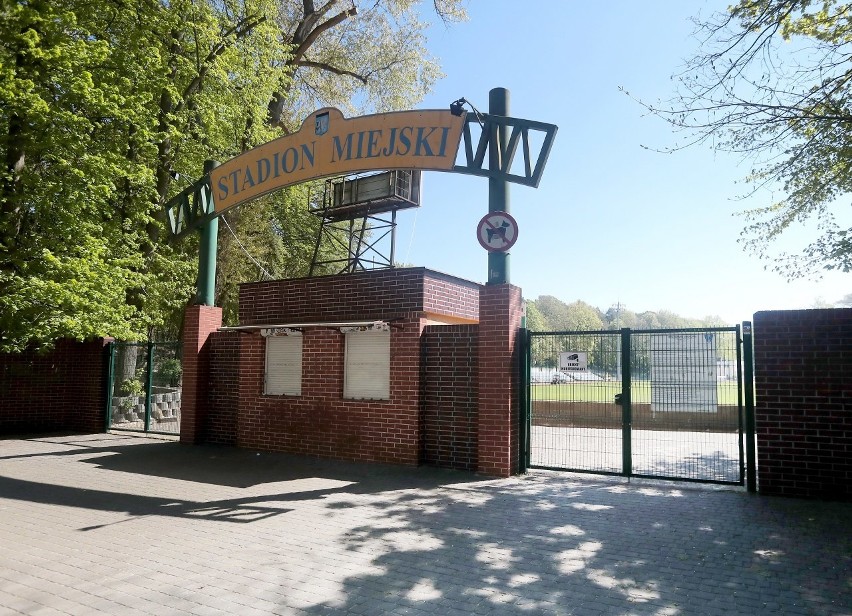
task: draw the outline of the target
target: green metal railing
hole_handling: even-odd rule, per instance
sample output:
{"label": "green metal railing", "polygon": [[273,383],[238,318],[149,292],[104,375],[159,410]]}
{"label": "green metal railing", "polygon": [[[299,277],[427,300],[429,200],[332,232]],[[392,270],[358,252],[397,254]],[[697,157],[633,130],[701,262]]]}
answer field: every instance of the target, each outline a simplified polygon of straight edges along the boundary
{"label": "green metal railing", "polygon": [[182,386],[181,344],[177,342],[115,342],[110,345],[109,373],[105,414],[105,427],[107,431],[126,431],[176,435],[180,433],[180,409]]}
{"label": "green metal railing", "polygon": [[[523,390],[528,392],[523,408],[527,409],[525,462],[528,467],[640,477],[674,479],[700,482],[744,484],[745,469],[753,467],[753,452],[744,447],[743,363],[740,327],[665,330],[614,330],[587,332],[530,332],[524,339],[528,358]],[[587,363],[578,370],[560,369],[560,355],[580,357]]]}

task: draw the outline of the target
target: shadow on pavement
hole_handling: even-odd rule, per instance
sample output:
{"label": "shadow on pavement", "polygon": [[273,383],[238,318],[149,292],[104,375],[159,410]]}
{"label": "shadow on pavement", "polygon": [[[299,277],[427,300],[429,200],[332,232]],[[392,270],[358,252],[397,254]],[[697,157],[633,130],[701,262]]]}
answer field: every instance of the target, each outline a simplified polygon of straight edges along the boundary
{"label": "shadow on pavement", "polygon": [[[286,504],[301,500],[320,499],[335,493],[370,494],[407,489],[426,489],[463,482],[467,483],[487,480],[469,473],[424,467],[405,467],[371,463],[349,462],[206,445],[186,446],[174,441],[158,441],[140,437],[127,437],[99,439],[61,436],[49,437],[39,436],[23,440],[46,446],[45,451],[20,455],[0,455],[0,461],[30,459],[41,457],[68,457],[68,463],[85,463],[110,472],[199,483],[228,488],[246,489],[266,484],[280,484],[281,491],[268,490],[261,494],[242,497],[199,501],[165,498],[135,493],[132,478],[126,481],[128,492],[103,491],[0,476],[0,495],[18,500],[115,512],[123,512],[133,516],[155,515],[236,522],[252,522],[291,511]],[[304,480],[310,480],[311,489],[297,489],[305,484]]]}
{"label": "shadow on pavement", "polygon": [[[739,490],[709,490],[700,486],[540,472],[504,480],[492,480],[461,472],[352,463],[250,451],[118,437],[38,438],[0,449],[0,467],[7,476],[0,476],[0,498],[128,514],[98,517],[82,529],[76,524],[85,514],[67,523],[64,510],[53,515],[74,533],[73,550],[83,549],[100,535],[91,531],[147,516],[173,516],[206,524],[198,539],[207,551],[223,536],[240,559],[259,563],[241,570],[239,588],[227,591],[248,606],[255,592],[278,589],[275,608],[264,613],[323,614],[635,614],[661,616],[693,614],[846,614],[851,606],[852,510],[849,505],[755,496]],[[196,562],[205,585],[217,570],[201,556]],[[160,581],[178,596],[187,592],[185,580]],[[148,532],[164,525],[141,523]],[[181,533],[192,527],[181,524],[173,532]],[[216,527],[216,521],[244,523]],[[113,490],[97,489],[101,479]],[[268,521],[253,528],[244,522]]]}
{"label": "shadow on pavement", "polygon": [[29,442],[37,442],[58,446],[43,452],[20,455],[0,455],[0,460],[52,456],[73,456],[106,470],[240,488],[244,488],[267,483],[317,477],[362,484],[366,490],[370,490],[371,481],[376,482],[376,489],[400,489],[489,479],[466,472],[426,467],[416,467],[364,462],[342,462],[337,460],[272,452],[261,452],[233,447],[209,445],[184,445],[174,441],[162,441],[143,437],[125,436],[101,439],[82,438],[77,441],[58,435],[51,437],[38,436],[24,439]]}

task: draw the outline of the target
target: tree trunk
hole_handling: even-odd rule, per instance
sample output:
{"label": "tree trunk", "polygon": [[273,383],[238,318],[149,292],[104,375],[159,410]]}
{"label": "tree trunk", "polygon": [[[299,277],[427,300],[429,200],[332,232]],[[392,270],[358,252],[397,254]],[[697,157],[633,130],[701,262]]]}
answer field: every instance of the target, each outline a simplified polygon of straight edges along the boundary
{"label": "tree trunk", "polygon": [[[14,251],[16,239],[22,230],[24,212],[21,206],[21,193],[22,175],[26,165],[26,153],[24,145],[24,138],[25,120],[14,112],[10,115],[6,143],[5,177],[0,188],[0,256],[0,262],[5,269],[7,265],[6,260]],[[23,53],[16,54],[15,69],[17,74],[27,74]]]}

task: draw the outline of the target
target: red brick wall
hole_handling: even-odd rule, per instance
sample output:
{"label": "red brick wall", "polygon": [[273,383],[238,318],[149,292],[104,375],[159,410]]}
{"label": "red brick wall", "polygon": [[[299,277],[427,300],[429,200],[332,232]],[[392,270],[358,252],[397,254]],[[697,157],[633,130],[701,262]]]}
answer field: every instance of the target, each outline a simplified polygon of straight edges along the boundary
{"label": "red brick wall", "polygon": [[[213,333],[209,342],[212,378],[221,381],[208,387],[207,415],[204,419],[204,437],[213,442],[234,442],[241,447],[347,459],[415,465],[421,462],[500,475],[517,472],[517,444],[518,430],[516,340],[522,309],[519,289],[507,286],[486,291],[477,284],[420,268],[371,271],[350,275],[252,283],[240,286],[240,325],[278,325],[359,320],[385,320],[391,322],[390,401],[343,400],[345,336],[337,328],[309,327],[303,329],[302,386],[301,396],[264,396],[265,341],[258,330]],[[477,385],[483,382],[481,339],[484,331],[495,347],[486,355],[490,396],[484,406]],[[454,322],[476,321],[484,300],[489,308],[485,330],[473,325],[425,326],[431,320]],[[420,366],[423,342],[441,342],[437,364]],[[490,441],[483,443],[483,427]]]}
{"label": "red brick wall", "polygon": [[390,401],[347,400],[343,398],[344,358],[344,334],[332,329],[308,328],[303,333],[302,396],[268,396],[263,394],[263,378],[265,358],[265,339],[258,334],[241,334],[239,406],[237,444],[241,447],[352,460],[361,460],[413,465],[418,463],[419,422],[418,391],[419,340],[420,322],[416,321],[399,322],[391,329]]}
{"label": "red brick wall", "polygon": [[248,335],[232,331],[214,333],[209,337],[210,351],[210,363],[207,414],[203,429],[203,442],[224,445],[237,445],[237,411],[239,404],[241,378],[240,373],[240,355],[242,339]]}
{"label": "red brick wall", "polygon": [[506,476],[519,472],[519,386],[518,379],[519,343],[518,337],[523,309],[521,289],[510,285],[483,286],[480,295],[479,350],[479,386],[478,471],[486,474]]}
{"label": "red brick wall", "polygon": [[852,500],[852,309],[758,312],[754,317],[755,408],[757,440],[759,492],[766,494]]}
{"label": "red brick wall", "polygon": [[421,461],[430,465],[461,470],[477,470],[478,388],[478,326],[463,325],[459,326],[430,326],[425,328],[421,340],[423,361],[422,405],[423,411]]}
{"label": "red brick wall", "polygon": [[185,443],[203,442],[208,398],[208,389],[210,381],[210,346],[207,339],[222,325],[222,309],[218,307],[198,305],[188,306],[185,313],[183,340],[183,365],[180,440]]}
{"label": "red brick wall", "polygon": [[433,314],[452,315],[476,321],[479,317],[479,297],[480,289],[479,285],[434,272],[425,270],[424,281],[424,311]]}
{"label": "red brick wall", "polygon": [[105,404],[108,355],[107,340],[99,339],[94,341],[84,342],[59,340],[52,352],[41,354],[31,351],[20,354],[0,354],[0,434],[58,431],[85,432],[103,432],[105,428]]}
{"label": "red brick wall", "polygon": [[307,328],[303,335],[303,371],[302,396],[263,396],[264,340],[257,334],[247,337],[242,347],[240,393],[237,438],[239,446],[331,457],[411,464],[418,464],[420,435],[419,400],[420,378],[419,365],[422,319],[427,312],[475,320],[478,308],[478,285],[418,268],[406,268],[344,275],[246,284],[241,286],[240,317],[241,325],[358,320],[388,320],[393,322],[391,333],[390,401],[343,400],[344,336],[338,330]]}
{"label": "red brick wall", "polygon": [[244,325],[363,319],[388,319],[417,313],[432,312],[474,320],[478,319],[478,284],[418,268],[396,268],[338,276],[306,278],[245,284],[240,286],[240,323]]}

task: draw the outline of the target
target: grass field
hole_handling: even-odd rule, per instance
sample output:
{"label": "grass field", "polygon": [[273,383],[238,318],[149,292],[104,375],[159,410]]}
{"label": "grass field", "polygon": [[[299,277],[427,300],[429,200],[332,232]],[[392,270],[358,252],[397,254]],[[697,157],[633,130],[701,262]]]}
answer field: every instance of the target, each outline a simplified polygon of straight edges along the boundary
{"label": "grass field", "polygon": [[[534,383],[531,386],[531,397],[532,401],[541,400],[559,400],[581,402],[589,402],[612,403],[616,394],[621,393],[621,383],[616,381],[603,381],[583,382],[579,381],[554,385]],[[717,386],[717,404],[725,406],[734,406],[738,404],[737,381],[718,381]],[[650,381],[644,381],[634,381],[631,388],[632,400],[633,404],[651,404],[651,390]]]}

